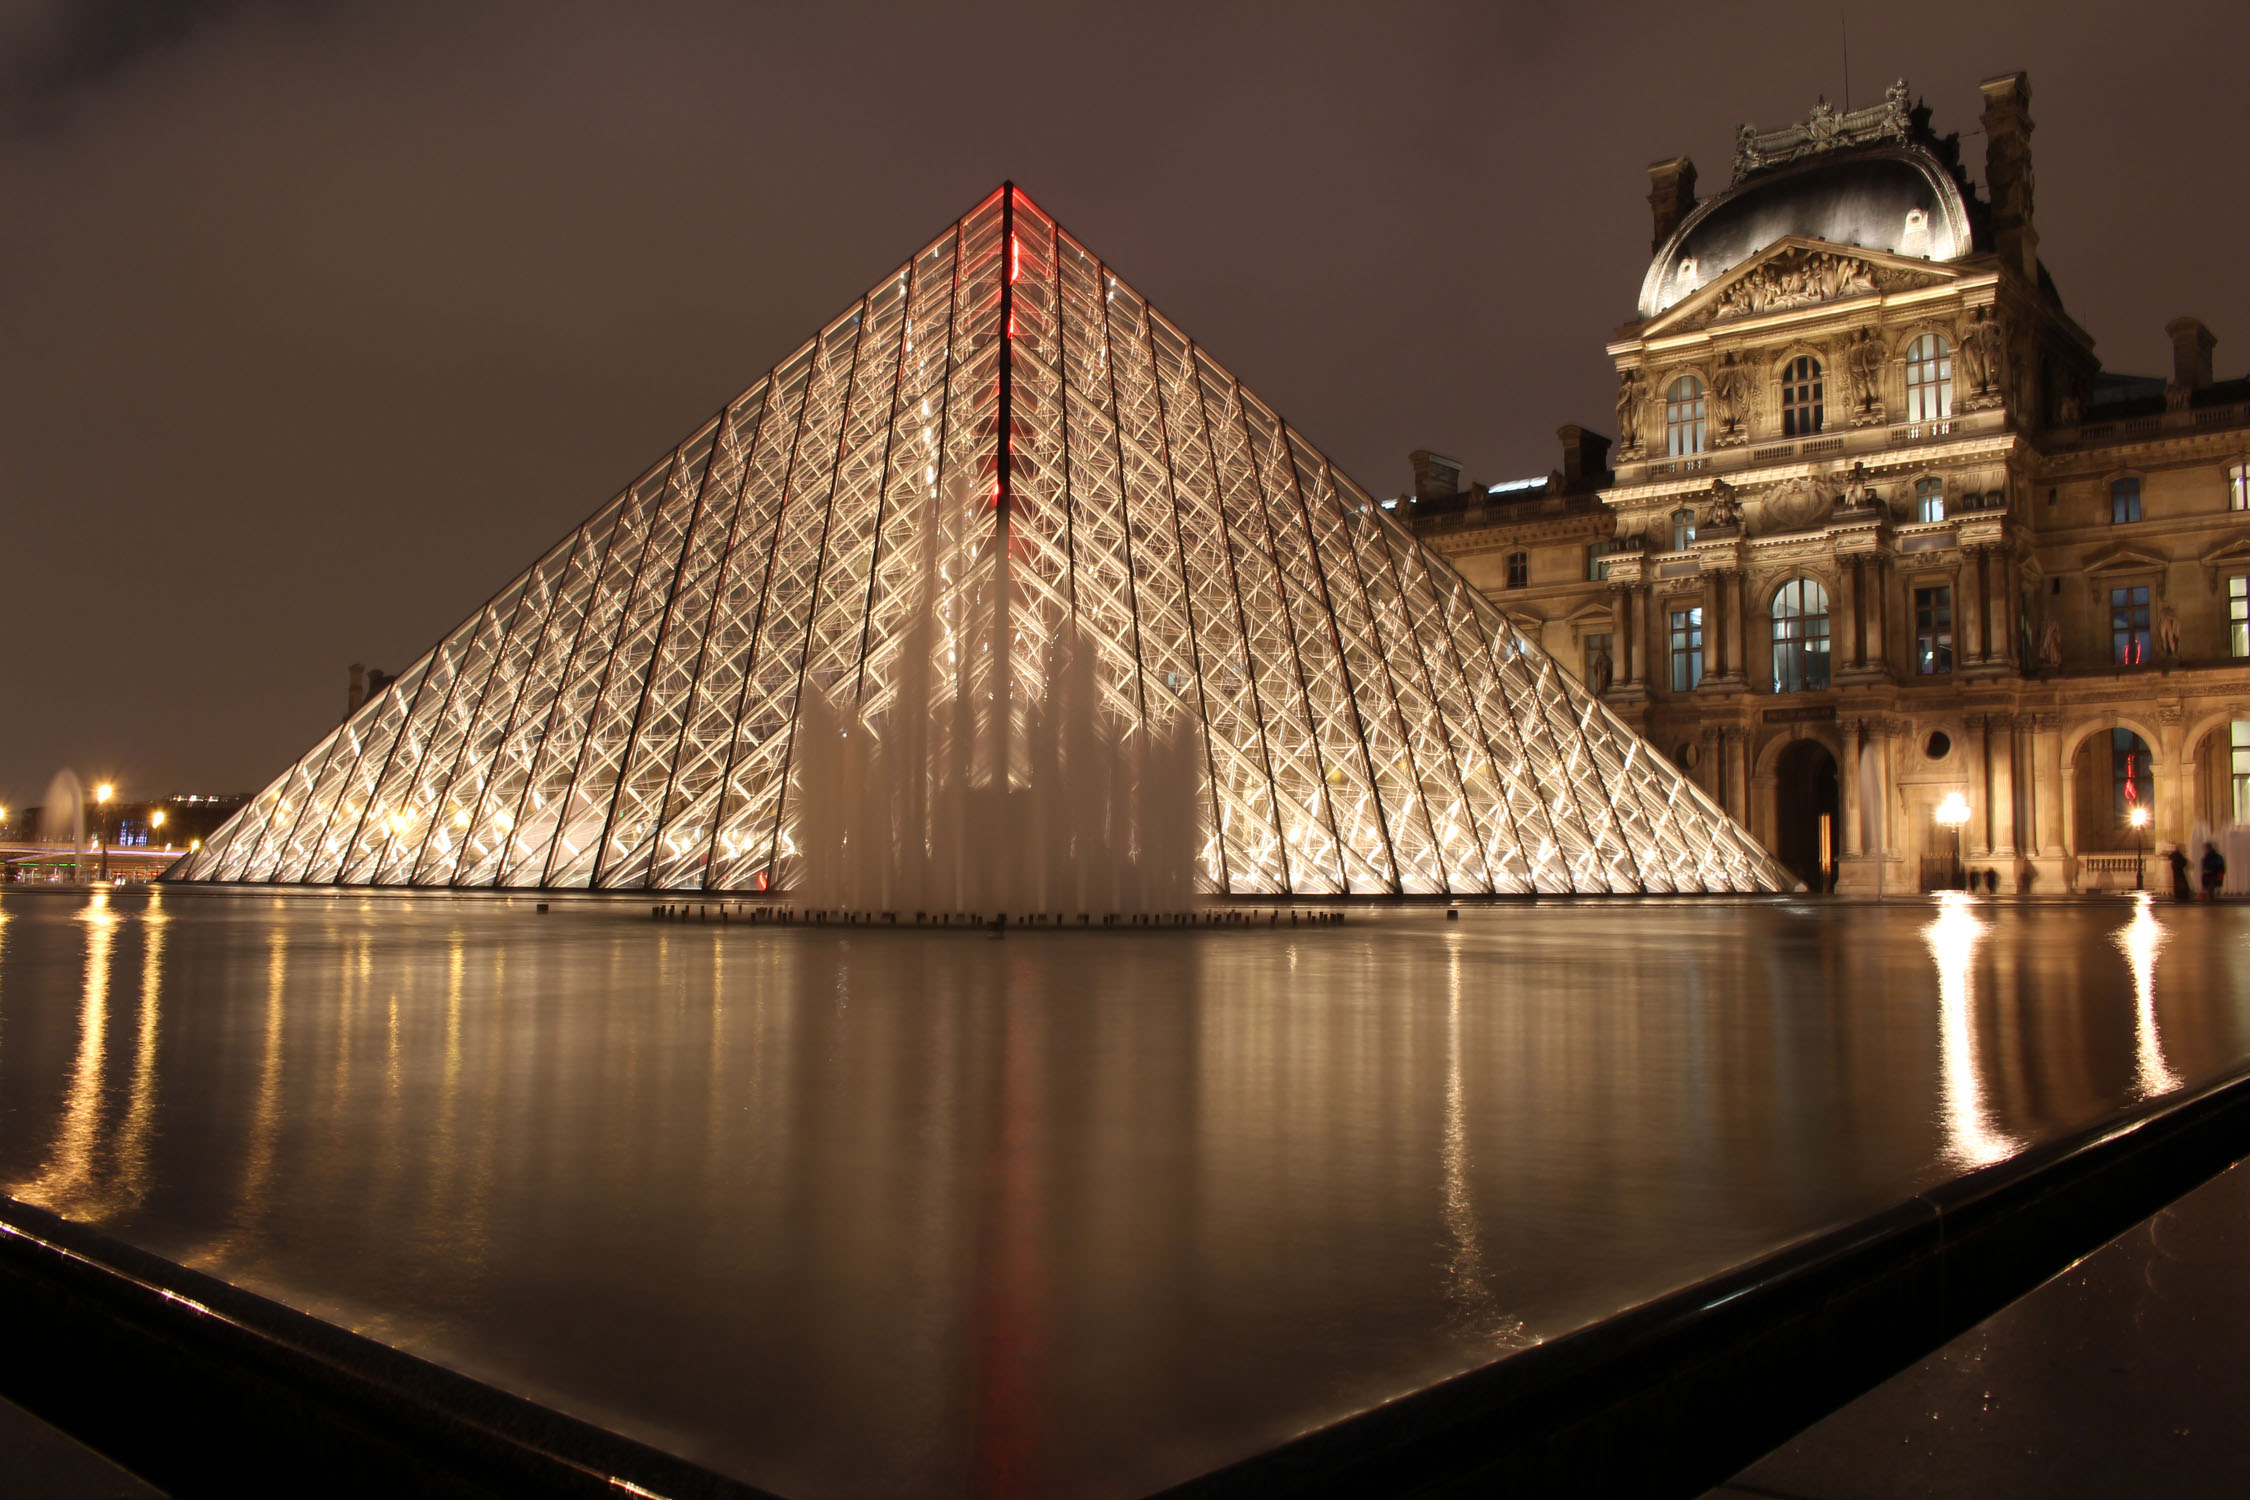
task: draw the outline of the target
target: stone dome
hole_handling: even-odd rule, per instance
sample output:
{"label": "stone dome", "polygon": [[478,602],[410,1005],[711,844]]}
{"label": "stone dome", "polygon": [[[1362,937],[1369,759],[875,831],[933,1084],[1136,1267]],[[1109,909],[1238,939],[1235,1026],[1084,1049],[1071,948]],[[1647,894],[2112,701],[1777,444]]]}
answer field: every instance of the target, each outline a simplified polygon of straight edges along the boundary
{"label": "stone dome", "polygon": [[1640,293],[1639,314],[1654,317],[1777,241],[1793,235],[1920,259],[1950,262],[1974,249],[1968,198],[1952,173],[1927,148],[1907,144],[1830,153],[1755,173],[1697,207],[1679,225],[1652,261]]}

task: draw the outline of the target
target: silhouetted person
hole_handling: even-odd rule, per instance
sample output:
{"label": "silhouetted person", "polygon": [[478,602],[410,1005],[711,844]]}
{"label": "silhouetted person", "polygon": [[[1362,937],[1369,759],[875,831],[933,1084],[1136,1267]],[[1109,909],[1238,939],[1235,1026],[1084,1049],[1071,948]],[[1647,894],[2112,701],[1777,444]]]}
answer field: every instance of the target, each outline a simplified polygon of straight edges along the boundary
{"label": "silhouetted person", "polygon": [[2225,881],[2226,860],[2213,843],[2207,842],[2201,864],[2202,883],[2205,899],[2214,901]]}
{"label": "silhouetted person", "polygon": [[2190,878],[2190,861],[2180,847],[2174,846],[2167,856],[2173,873],[2174,898],[2181,901],[2192,901],[2194,896]]}

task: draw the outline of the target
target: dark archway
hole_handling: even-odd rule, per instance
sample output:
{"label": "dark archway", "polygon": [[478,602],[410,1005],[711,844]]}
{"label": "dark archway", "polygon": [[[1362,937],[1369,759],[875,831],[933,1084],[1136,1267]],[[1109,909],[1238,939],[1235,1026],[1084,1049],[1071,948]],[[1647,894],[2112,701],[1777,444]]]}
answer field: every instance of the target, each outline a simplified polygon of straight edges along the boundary
{"label": "dark archway", "polygon": [[[1818,741],[1807,739],[1788,745],[1775,764],[1777,808],[1776,853],[1781,862],[1812,891],[1825,892],[1833,887],[1833,860],[1841,850],[1838,771],[1834,755]],[[1823,870],[1824,851],[1831,867]]]}

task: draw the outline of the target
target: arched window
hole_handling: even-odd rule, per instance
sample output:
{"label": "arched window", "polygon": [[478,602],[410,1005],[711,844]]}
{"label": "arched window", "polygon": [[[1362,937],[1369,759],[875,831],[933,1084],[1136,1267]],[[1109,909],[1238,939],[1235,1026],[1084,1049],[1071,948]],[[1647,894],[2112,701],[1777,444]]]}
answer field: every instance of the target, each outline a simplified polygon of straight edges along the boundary
{"label": "arched window", "polygon": [[1772,603],[1773,670],[1774,692],[1823,691],[1830,686],[1830,625],[1828,599],[1822,584],[1810,578],[1799,577],[1782,584]]}
{"label": "arched window", "polygon": [[1672,516],[1672,551],[1686,551],[1695,539],[1694,516],[1692,509],[1683,508],[1674,512]]}
{"label": "arched window", "polygon": [[1916,338],[1909,346],[1906,357],[1907,421],[1916,423],[1948,420],[1952,415],[1953,393],[1953,364],[1951,347],[1942,335],[1930,333]]}
{"label": "arched window", "polygon": [[1515,551],[1506,555],[1506,588],[1517,589],[1525,587],[1528,582],[1528,553],[1524,551]]}
{"label": "arched window", "polygon": [[1706,434],[1706,402],[1704,384],[1694,375],[1683,375],[1670,384],[1666,393],[1666,452],[1669,457],[1692,456],[1704,453]]}
{"label": "arched window", "polygon": [[1804,437],[1819,433],[1823,428],[1824,410],[1822,368],[1819,361],[1809,356],[1799,356],[1784,366],[1782,390],[1783,436],[1788,437]]}
{"label": "arched window", "polygon": [[2130,827],[2131,812],[2136,808],[2154,809],[2153,787],[2149,771],[2149,750],[2139,736],[2129,729],[2117,728],[2111,732],[2113,807],[2118,828]]}
{"label": "arched window", "polygon": [[1945,521],[1945,501],[1943,481],[1936,478],[1925,478],[1917,481],[1915,486],[1916,506],[1915,520],[1926,524]]}

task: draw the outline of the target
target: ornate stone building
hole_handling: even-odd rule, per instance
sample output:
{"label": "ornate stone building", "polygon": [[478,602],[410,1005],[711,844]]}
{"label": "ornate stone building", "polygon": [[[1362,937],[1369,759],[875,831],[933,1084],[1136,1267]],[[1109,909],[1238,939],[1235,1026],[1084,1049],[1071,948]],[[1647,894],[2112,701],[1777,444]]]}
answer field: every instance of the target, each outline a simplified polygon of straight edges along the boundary
{"label": "ornate stone building", "polygon": [[[1653,252],[1634,317],[1607,347],[1619,373],[1617,443],[1566,426],[1563,465],[1545,480],[1461,491],[1449,460],[1416,454],[1416,492],[1393,503],[1520,623],[1682,764],[1804,878],[1848,892],[1915,891],[1966,868],[2039,893],[2134,882],[2141,842],[2153,853],[2250,817],[2250,381],[2213,379],[2213,337],[2196,318],[2175,318],[2170,379],[2107,372],[2038,258],[2028,81],[2020,72],[1983,83],[1984,192],[1901,82],[1878,105],[1765,132],[1742,126],[1730,185],[1699,201],[1695,166],[1683,157],[1652,166]],[[1967,805],[1965,824],[1938,821],[1954,793]]]}

